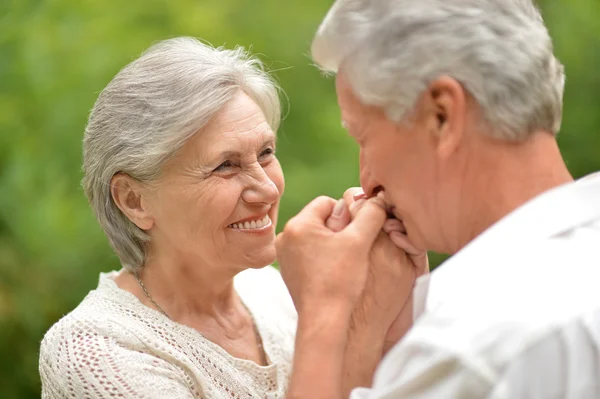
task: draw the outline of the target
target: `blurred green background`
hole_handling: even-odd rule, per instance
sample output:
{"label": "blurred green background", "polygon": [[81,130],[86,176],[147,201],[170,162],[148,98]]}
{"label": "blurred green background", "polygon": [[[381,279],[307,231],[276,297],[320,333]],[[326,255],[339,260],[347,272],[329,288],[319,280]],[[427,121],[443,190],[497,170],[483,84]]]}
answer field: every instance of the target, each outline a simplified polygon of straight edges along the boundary
{"label": "blurred green background", "polygon": [[[81,141],[87,116],[99,92],[119,69],[157,40],[183,35],[200,37],[216,45],[243,45],[257,52],[275,74],[289,98],[289,111],[281,127],[278,153],[286,175],[287,187],[283,201],[279,228],[311,199],[322,194],[339,197],[347,187],[358,185],[357,147],[341,128],[332,79],[324,79],[311,64],[308,52],[312,36],[332,1],[230,0],[0,0],[0,398],[39,398],[40,386],[37,368],[39,343],[47,329],[63,315],[75,307],[90,289],[96,286],[99,272],[120,268],[90,210],[80,187]],[[567,76],[564,119],[560,144],[572,172],[577,178],[600,168],[600,2],[596,0],[549,0],[540,2],[559,57],[566,66]],[[444,258],[432,253],[433,267]]]}

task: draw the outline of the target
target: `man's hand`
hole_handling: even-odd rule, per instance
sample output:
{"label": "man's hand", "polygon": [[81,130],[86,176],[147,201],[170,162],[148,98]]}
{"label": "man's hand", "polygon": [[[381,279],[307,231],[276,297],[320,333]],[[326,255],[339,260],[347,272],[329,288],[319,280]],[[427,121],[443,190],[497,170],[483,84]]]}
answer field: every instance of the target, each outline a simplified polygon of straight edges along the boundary
{"label": "man's hand", "polygon": [[[408,239],[405,228],[401,221],[394,219],[388,219],[384,226],[384,231],[389,235],[391,240],[400,248],[401,248],[407,253],[415,271],[415,280],[422,275],[429,273],[429,265],[426,251],[419,251]],[[406,334],[413,324],[413,297],[411,288],[411,292],[402,309],[388,330],[385,340],[383,351],[384,355]]]}
{"label": "man's hand", "polygon": [[[407,237],[406,230],[402,222],[394,218],[385,220],[383,231],[388,235],[380,234],[376,240],[370,254],[370,267],[369,278],[366,285],[372,288],[363,290],[362,300],[355,310],[355,316],[369,314],[369,320],[364,323],[373,329],[378,327],[377,318],[378,314],[382,317],[384,327],[389,321],[389,317],[393,317],[385,338],[384,355],[392,345],[399,341],[412,325],[412,286],[408,285],[418,277],[429,271],[427,252],[416,249]],[[356,215],[364,202],[364,193],[360,187],[355,187],[347,190],[343,198],[346,204],[346,209],[337,216],[332,215],[326,222],[327,227],[335,231],[342,231]],[[370,302],[375,302],[377,309],[366,309],[361,312],[360,308],[365,306]],[[391,240],[401,251],[394,251],[389,244]],[[396,261],[390,261],[390,257],[396,257]],[[372,281],[379,278],[380,282]],[[377,257],[384,258],[377,261]]]}

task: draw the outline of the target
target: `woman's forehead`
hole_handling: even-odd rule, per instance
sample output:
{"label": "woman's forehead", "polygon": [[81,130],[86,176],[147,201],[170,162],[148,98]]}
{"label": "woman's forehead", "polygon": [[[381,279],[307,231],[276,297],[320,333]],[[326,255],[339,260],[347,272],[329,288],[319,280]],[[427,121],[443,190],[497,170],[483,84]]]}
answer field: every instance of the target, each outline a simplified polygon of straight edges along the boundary
{"label": "woman's forehead", "polygon": [[184,145],[180,154],[181,158],[187,158],[192,159],[196,162],[209,163],[218,158],[238,157],[247,154],[254,154],[267,145],[274,145],[275,141],[275,135],[266,121],[256,126],[245,129],[240,126],[220,129],[202,130],[197,133]]}

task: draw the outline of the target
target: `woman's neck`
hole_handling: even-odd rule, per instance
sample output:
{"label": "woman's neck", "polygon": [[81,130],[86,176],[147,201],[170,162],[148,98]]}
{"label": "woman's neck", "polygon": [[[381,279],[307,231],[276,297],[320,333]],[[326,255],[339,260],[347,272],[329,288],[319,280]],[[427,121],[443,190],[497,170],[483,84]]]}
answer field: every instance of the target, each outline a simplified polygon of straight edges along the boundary
{"label": "woman's neck", "polygon": [[116,281],[120,287],[131,292],[139,298],[142,302],[151,307],[156,308],[154,301],[169,318],[178,321],[192,317],[214,317],[219,318],[234,314],[239,311],[242,304],[234,288],[234,282],[235,271],[209,264],[191,264],[172,256],[162,256],[155,253],[150,255],[149,259],[137,275],[146,289],[145,293],[133,273],[122,274]]}
{"label": "woman's neck", "polygon": [[122,273],[114,280],[119,287],[134,294],[144,305],[164,312],[171,320],[197,330],[207,339],[220,346],[234,357],[249,360],[262,365],[267,365],[266,355],[260,345],[260,340],[251,314],[237,294],[233,282],[236,271],[204,264],[187,265],[183,263],[175,263],[159,257],[150,257],[150,259],[137,275],[146,289],[147,296],[134,274],[129,272]]}

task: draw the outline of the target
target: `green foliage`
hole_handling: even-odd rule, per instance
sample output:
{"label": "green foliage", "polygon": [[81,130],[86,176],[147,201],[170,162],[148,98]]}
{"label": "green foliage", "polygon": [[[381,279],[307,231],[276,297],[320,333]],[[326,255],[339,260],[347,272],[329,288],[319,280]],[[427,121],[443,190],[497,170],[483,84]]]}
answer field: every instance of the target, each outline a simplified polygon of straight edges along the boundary
{"label": "green foliage", "polygon": [[[286,175],[287,187],[281,209],[280,226],[315,196],[323,194],[339,197],[347,187],[358,185],[357,147],[341,128],[332,79],[324,79],[311,64],[308,51],[312,35],[331,3],[322,1],[232,0],[3,0],[0,4],[0,385],[3,398],[39,397],[37,366],[39,343],[46,329],[78,304],[87,292],[95,286],[99,272],[120,268],[92,214],[80,188],[81,140],[88,113],[98,93],[118,70],[154,42],[165,38],[183,35],[200,37],[216,45],[251,47],[276,74],[289,99],[289,111],[280,130],[279,154]],[[572,173],[578,177],[600,169],[600,80],[597,70],[600,66],[600,4],[595,0],[548,0],[542,4],[559,57],[567,67],[566,109],[560,143]],[[443,258],[432,253],[433,264],[437,265]]]}

